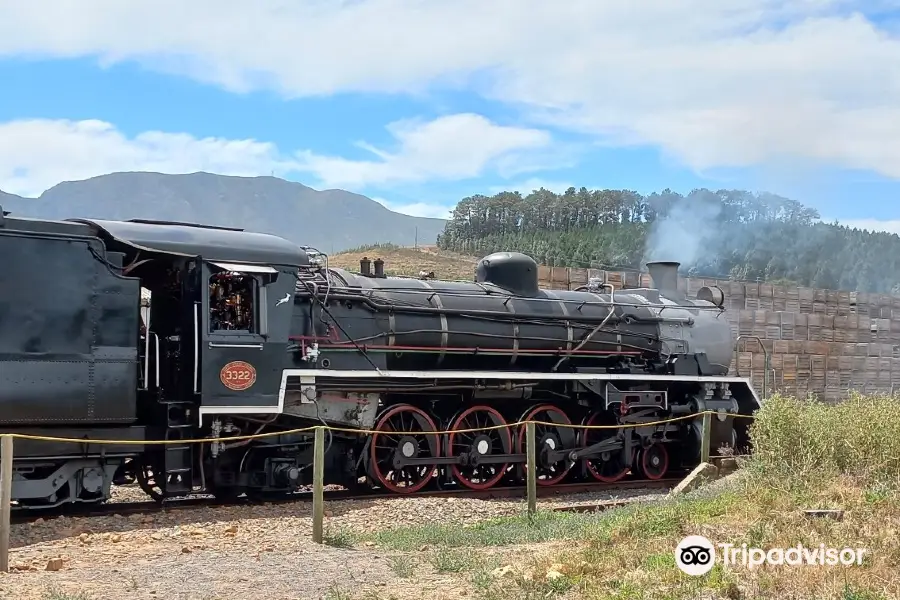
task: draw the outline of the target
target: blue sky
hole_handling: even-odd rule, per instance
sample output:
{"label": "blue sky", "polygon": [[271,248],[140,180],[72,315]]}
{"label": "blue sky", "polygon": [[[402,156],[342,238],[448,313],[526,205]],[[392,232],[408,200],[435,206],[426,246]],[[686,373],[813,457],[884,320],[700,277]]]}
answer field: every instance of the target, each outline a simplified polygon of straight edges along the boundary
{"label": "blue sky", "polygon": [[900,232],[900,144],[900,46],[894,2],[734,0],[726,4],[709,0],[647,1],[638,12],[621,3],[579,0],[548,4],[534,0],[500,0],[491,4],[469,0],[310,0],[287,4],[274,0],[244,5],[198,0],[189,4],[167,0],[110,5],[104,0],[48,0],[33,7],[23,2],[0,8],[0,79],[6,92],[0,95],[0,190],[33,196],[57,183],[119,170],[206,171],[240,175],[274,174],[318,188],[338,187],[365,194],[401,212],[438,217],[463,196],[509,189],[625,188],[647,193],[668,188],[685,193],[696,187],[765,190],[791,197],[818,209],[824,218]]}

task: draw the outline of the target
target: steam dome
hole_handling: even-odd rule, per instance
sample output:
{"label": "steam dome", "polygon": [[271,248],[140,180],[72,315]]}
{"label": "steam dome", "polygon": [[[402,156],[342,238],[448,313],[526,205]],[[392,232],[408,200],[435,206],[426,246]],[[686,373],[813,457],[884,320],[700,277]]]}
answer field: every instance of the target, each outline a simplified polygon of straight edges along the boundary
{"label": "steam dome", "polygon": [[514,294],[525,296],[534,296],[539,292],[537,263],[527,255],[515,252],[497,252],[482,258],[477,265],[475,280],[480,283],[490,283],[502,288]]}

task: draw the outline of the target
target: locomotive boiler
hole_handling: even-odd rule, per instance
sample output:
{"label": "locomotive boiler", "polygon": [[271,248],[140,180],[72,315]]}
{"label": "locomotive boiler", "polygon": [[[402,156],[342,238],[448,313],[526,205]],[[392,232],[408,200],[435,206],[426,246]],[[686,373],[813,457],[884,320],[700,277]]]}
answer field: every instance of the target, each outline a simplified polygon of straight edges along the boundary
{"label": "locomotive boiler", "polygon": [[626,477],[657,479],[700,460],[700,411],[714,410],[712,447],[746,445],[746,423],[735,415],[751,413],[760,403],[748,380],[727,375],[735,339],[724,317],[722,290],[708,286],[690,299],[678,288],[677,263],[649,263],[654,288],[621,290],[600,281],[573,291],[539,289],[536,263],[524,254],[500,252],[481,259],[470,282],[384,276],[383,263],[363,260],[357,273],[329,267],[326,255],[271,235],[185,223],[75,219],[56,221],[14,218],[0,211],[0,251],[6,259],[0,278],[0,431],[83,440],[79,443],[17,439],[13,493],[17,508],[43,508],[69,502],[100,502],[110,497],[111,484],[135,481],[155,500],[201,492],[228,497],[292,493],[311,480],[312,425],[328,425],[325,482],[412,493],[433,485],[484,489],[503,482],[515,484],[524,478],[525,446],[523,420],[536,420],[538,483],[545,486],[576,478],[612,483]]}
{"label": "locomotive boiler", "polygon": [[[677,287],[677,262],[656,262],[648,265],[657,289],[617,290],[610,284],[596,284],[573,291],[538,289],[537,264],[524,254],[503,252],[486,257],[477,264],[474,283],[378,277],[364,273],[355,274],[339,269],[328,270],[329,281],[301,279],[300,297],[312,288],[329,292],[330,299],[338,303],[341,320],[360,328],[358,335],[335,344],[337,329],[323,321],[310,320],[305,328],[303,318],[317,306],[306,307],[295,327],[308,335],[294,338],[318,343],[318,349],[334,349],[364,343],[368,352],[381,352],[385,367],[392,369],[497,369],[554,372],[570,372],[577,367],[601,367],[636,368],[640,363],[647,372],[711,375],[727,375],[734,341],[729,325],[722,315],[722,291],[703,287],[697,299],[688,299]],[[342,311],[342,307],[360,307],[368,316],[365,330],[352,312]],[[357,356],[351,363],[362,364]]]}

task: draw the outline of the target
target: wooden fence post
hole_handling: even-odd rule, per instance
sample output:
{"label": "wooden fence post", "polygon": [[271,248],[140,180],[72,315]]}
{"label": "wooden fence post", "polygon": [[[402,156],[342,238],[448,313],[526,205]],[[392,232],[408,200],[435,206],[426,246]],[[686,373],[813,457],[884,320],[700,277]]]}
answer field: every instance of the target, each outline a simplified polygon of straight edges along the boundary
{"label": "wooden fence post", "polygon": [[535,514],[536,510],[536,453],[535,424],[530,421],[526,423],[526,458],[527,480],[527,493],[528,507],[527,509],[529,517]]}
{"label": "wooden fence post", "polygon": [[709,462],[710,458],[711,425],[711,413],[705,412],[702,418],[701,447],[701,453],[700,462],[705,463]]}
{"label": "wooden fence post", "polygon": [[315,428],[313,467],[313,541],[320,544],[323,543],[324,493],[324,448],[325,428],[321,426]]}
{"label": "wooden fence post", "polygon": [[9,545],[12,490],[13,444],[14,438],[6,434],[0,442],[0,571],[9,572]]}

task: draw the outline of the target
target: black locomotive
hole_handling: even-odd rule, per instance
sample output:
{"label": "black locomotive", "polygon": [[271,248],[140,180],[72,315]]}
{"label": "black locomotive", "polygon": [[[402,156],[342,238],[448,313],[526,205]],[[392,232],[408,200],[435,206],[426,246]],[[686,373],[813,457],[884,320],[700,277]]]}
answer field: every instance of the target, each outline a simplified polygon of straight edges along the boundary
{"label": "black locomotive", "polygon": [[[311,482],[312,434],[291,429],[327,423],[326,484],[374,486],[407,494],[431,484],[482,489],[523,478],[524,427],[491,428],[526,419],[548,423],[537,427],[539,485],[551,485],[572,477],[612,482],[629,475],[659,480],[671,469],[691,467],[699,460],[700,418],[653,425],[660,420],[714,409],[712,447],[745,445],[746,420],[732,418],[756,410],[760,401],[746,379],[727,376],[734,340],[723,314],[722,290],[705,287],[691,300],[677,288],[677,263],[650,263],[655,289],[619,290],[596,284],[574,291],[538,289],[536,262],[520,253],[497,253],[480,260],[472,283],[383,276],[383,263],[364,260],[358,273],[327,267],[327,256],[277,237],[233,229],[165,222],[83,220],[51,221],[11,217],[0,210],[0,431],[79,439],[79,443],[19,439],[16,443],[12,494],[17,508],[44,508],[72,502],[101,502],[110,496],[111,484],[137,481],[155,500],[201,492],[226,497],[290,493]],[[587,424],[626,424],[627,429],[584,430]],[[177,440],[238,438],[190,445]],[[247,434],[272,434],[258,439],[240,439]],[[95,444],[100,439],[132,443]]]}

